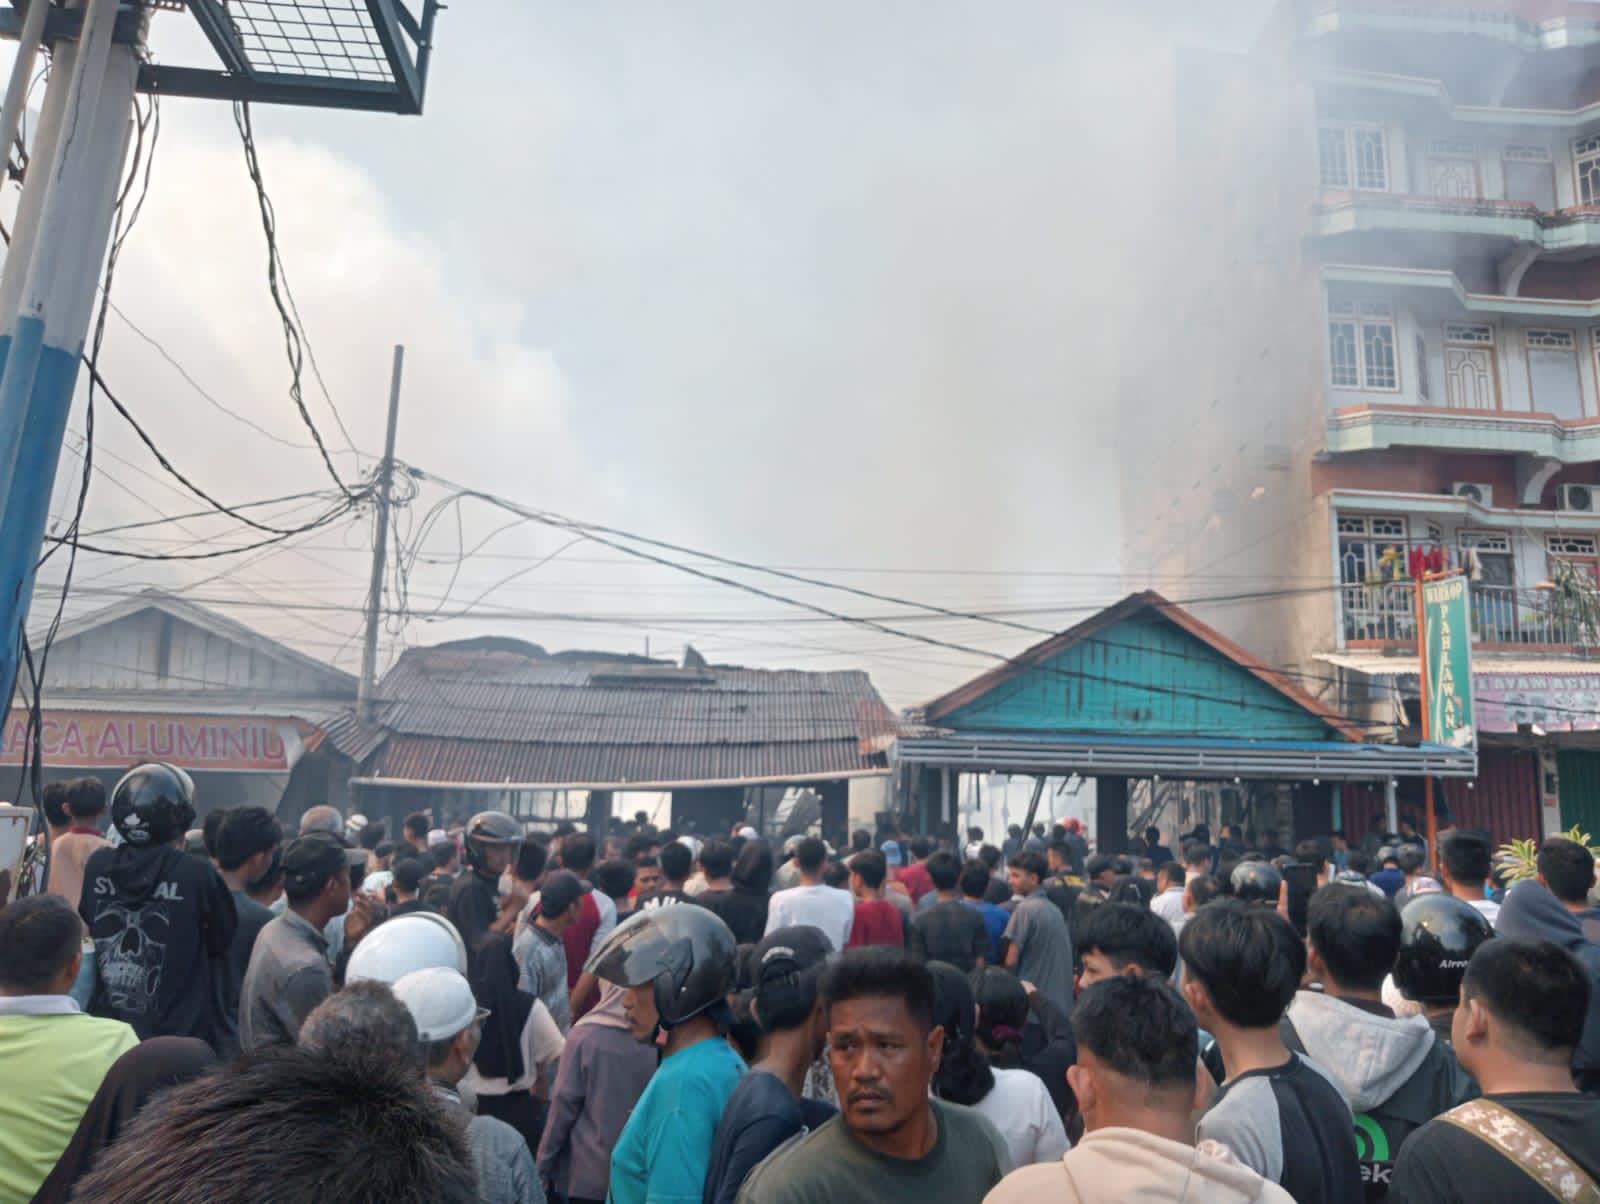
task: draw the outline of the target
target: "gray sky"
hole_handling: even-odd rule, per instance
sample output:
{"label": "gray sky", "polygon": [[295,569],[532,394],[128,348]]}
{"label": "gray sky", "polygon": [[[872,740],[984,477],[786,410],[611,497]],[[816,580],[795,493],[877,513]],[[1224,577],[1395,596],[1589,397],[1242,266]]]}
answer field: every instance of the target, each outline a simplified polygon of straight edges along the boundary
{"label": "gray sky", "polygon": [[[626,4],[480,0],[441,13],[426,115],[419,119],[259,108],[255,125],[291,280],[330,390],[357,447],[380,448],[390,345],[409,347],[399,455],[446,478],[536,505],[765,564],[817,566],[817,575],[956,608],[1062,607],[1023,621],[1060,628],[1119,595],[1110,383],[1129,334],[1119,319],[1139,225],[1182,199],[1146,196],[1149,135],[1168,114],[1150,80],[1175,43],[1242,46],[1266,16],[1267,0],[1133,1],[1110,13],[1057,0]],[[775,625],[780,608],[581,545],[536,568],[565,538],[523,526],[501,534],[460,567],[443,608],[483,607],[611,615],[603,626],[552,620],[413,622],[384,649],[495,630],[546,644],[676,652],[689,636],[713,659],[812,668],[868,667],[892,704],[921,701],[981,670],[988,661],[828,624]],[[148,210],[129,243],[113,300],[214,396],[283,439],[299,443],[277,323],[266,297],[262,238],[227,105],[167,100]],[[352,668],[365,571],[360,524],[256,561],[181,567],[82,560],[82,581],[100,591],[153,583],[187,587],[195,598],[261,602],[226,613]],[[279,445],[216,410],[114,314],[103,363],[108,376],[180,468],[235,503],[325,485],[312,452]],[[87,528],[194,510],[104,407]],[[454,511],[433,526],[410,581],[413,611],[444,599],[459,540]],[[914,627],[942,639],[1011,653],[1029,637],[976,624],[944,621]],[[153,46],[169,62],[192,49],[188,18],[158,13]],[[203,522],[115,537],[148,551],[227,525]],[[468,503],[460,536],[469,548],[506,518]],[[767,582],[859,614],[898,609]],[[318,426],[343,446],[326,403],[307,381]],[[64,457],[57,510],[67,507],[78,464]],[[426,485],[410,510],[412,530],[442,492]],[[73,609],[111,600],[86,590]]]}

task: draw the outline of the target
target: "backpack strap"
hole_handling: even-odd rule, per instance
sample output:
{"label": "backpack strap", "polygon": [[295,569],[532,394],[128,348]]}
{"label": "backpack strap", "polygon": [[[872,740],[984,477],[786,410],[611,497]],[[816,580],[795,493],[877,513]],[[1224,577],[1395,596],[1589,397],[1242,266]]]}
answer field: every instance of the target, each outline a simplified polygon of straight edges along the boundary
{"label": "backpack strap", "polygon": [[1524,1119],[1495,1101],[1480,1098],[1459,1106],[1441,1116],[1442,1120],[1466,1131],[1492,1147],[1534,1179],[1555,1199],[1568,1204],[1600,1204],[1600,1186],[1540,1131]]}

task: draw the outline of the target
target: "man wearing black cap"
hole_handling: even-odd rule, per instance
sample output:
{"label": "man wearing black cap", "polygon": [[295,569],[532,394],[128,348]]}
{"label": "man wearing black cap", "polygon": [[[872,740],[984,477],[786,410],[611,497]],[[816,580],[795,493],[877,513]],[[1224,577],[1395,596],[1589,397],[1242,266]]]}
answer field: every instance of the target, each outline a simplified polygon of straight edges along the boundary
{"label": "man wearing black cap", "polygon": [[[338,836],[326,831],[310,831],[288,844],[282,858],[287,910],[264,927],[256,941],[244,979],[239,1012],[240,1044],[246,1051],[271,1043],[293,1044],[304,1018],[335,989],[324,928],[336,916],[344,916],[351,903],[352,885],[349,870],[352,853],[365,861],[361,850],[348,851]],[[370,923],[370,910],[352,909],[346,920],[346,943],[352,947]]]}
{"label": "man wearing black cap", "polygon": [[801,1097],[808,1070],[821,1054],[826,1038],[826,1019],[817,984],[833,950],[827,938],[817,928],[798,926],[779,929],[766,936],[750,954],[756,981],[751,993],[751,1010],[761,1030],[760,1055],[729,1098],[715,1136],[703,1204],[733,1204],[746,1177],[768,1155],[799,1132],[816,1129],[836,1112],[832,1105]]}
{"label": "man wearing black cap", "polygon": [[544,1002],[563,1034],[570,1029],[572,1021],[564,934],[579,919],[584,891],[581,881],[569,871],[557,870],[545,875],[533,919],[514,939],[513,949],[519,972],[518,989]]}

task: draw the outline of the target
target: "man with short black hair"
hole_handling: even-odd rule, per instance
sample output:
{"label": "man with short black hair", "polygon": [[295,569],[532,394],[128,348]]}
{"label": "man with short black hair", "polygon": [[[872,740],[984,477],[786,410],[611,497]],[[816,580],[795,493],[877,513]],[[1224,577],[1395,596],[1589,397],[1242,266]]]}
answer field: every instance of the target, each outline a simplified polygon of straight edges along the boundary
{"label": "man with short black hair", "polygon": [[0,909],[0,1084],[0,1200],[29,1201],[68,1145],[111,1065],[139,1041],[134,1029],[122,1021],[84,1015],[70,995],[82,964],[82,922],[77,912],[53,892],[23,898]]}
{"label": "man with short black hair", "polygon": [[1187,876],[1184,866],[1174,858],[1164,863],[1157,869],[1156,886],[1157,892],[1150,904],[1150,911],[1158,918],[1169,924],[1176,933],[1184,924],[1184,912],[1183,903]]}
{"label": "man with short black hair", "polygon": [[1560,837],[1549,837],[1541,843],[1537,857],[1538,877],[1564,907],[1578,917],[1585,939],[1600,944],[1600,908],[1590,906],[1589,897],[1596,883],[1596,862],[1589,850],[1576,842]]}
{"label": "man with short black hair", "polygon": [[1453,1204],[1459,1200],[1594,1199],[1600,1179],[1600,1101],[1577,1093],[1569,1069],[1584,1027],[1591,989],[1588,975],[1567,952],[1551,942],[1498,938],[1483,943],[1469,960],[1454,1021],[1455,1047],[1462,1063],[1482,1087],[1485,1095],[1430,1122],[1408,1138],[1395,1165],[1392,1197],[1407,1204]]}
{"label": "man with short black hair", "polygon": [[904,886],[914,904],[920,903],[922,898],[934,889],[925,861],[934,853],[935,845],[927,836],[918,835],[909,842],[910,864],[898,870],[895,876],[897,881]]}
{"label": "man with short black hair", "polygon": [[1238,1162],[1226,1148],[1211,1142],[1196,1146],[1193,1115],[1210,1092],[1195,1068],[1198,1038],[1194,1017],[1170,986],[1151,978],[1115,976],[1084,991],[1072,1016],[1078,1045],[1077,1062],[1066,1072],[1083,1117],[1085,1133],[1077,1145],[1058,1161],[1018,1169],[985,1198],[985,1204],[1088,1204],[1119,1200],[1291,1204],[1291,1195]]}
{"label": "man with short black hair", "polygon": [[1305,865],[1314,865],[1317,870],[1317,887],[1326,885],[1329,880],[1328,860],[1320,842],[1314,839],[1306,839],[1298,842],[1295,846],[1293,856],[1295,862]]}
{"label": "man with short black hair", "polygon": [[1307,917],[1309,976],[1323,985],[1323,993],[1300,990],[1289,1007],[1283,1034],[1287,1047],[1308,1055],[1333,1077],[1351,1103],[1360,1147],[1362,1176],[1372,1199],[1386,1192],[1394,1157],[1406,1137],[1428,1120],[1478,1094],[1447,1044],[1437,1040],[1424,1015],[1397,1019],[1381,999],[1381,986],[1396,964],[1401,942],[1402,921],[1391,903],[1362,886],[1335,884],[1319,889],[1309,901]]}
{"label": "man with short black hair", "polygon": [[452,886],[460,871],[460,853],[454,841],[446,839],[431,845],[427,852],[432,868],[424,889],[437,885]]}
{"label": "man with short black hair", "polygon": [[1186,969],[1182,991],[1200,1025],[1214,1036],[1227,1071],[1226,1082],[1196,1130],[1199,1139],[1220,1141],[1244,1164],[1287,1190],[1299,1204],[1361,1201],[1365,1195],[1352,1136],[1353,1116],[1345,1094],[1328,1073],[1311,1060],[1291,1053],[1282,1040],[1278,1025],[1297,990],[1306,965],[1306,950],[1291,925],[1274,911],[1224,899],[1203,910],[1185,928],[1178,943]]}
{"label": "man with short black hair", "polygon": [[849,891],[824,885],[822,880],[828,851],[822,840],[807,837],[796,847],[795,860],[799,873],[799,885],[775,893],[770,899],[764,936],[779,928],[808,924],[821,930],[836,950],[848,947],[853,929],[855,902]]}
{"label": "man with short black hair", "polygon": [[[605,883],[600,887],[617,903],[619,922],[625,920],[645,897],[655,894],[663,886],[664,878],[658,857],[652,853],[641,853],[619,864],[630,864],[629,887],[619,896],[612,886],[622,878],[613,869],[605,874]],[[601,884],[603,871],[619,862],[607,861],[597,868],[595,878],[597,885]]]}
{"label": "man with short black hair", "polygon": [[82,901],[85,868],[91,854],[110,845],[102,832],[107,808],[107,794],[104,784],[96,777],[82,777],[65,784],[64,808],[70,823],[65,832],[53,839],[50,849],[48,891],[60,896],[76,910]]}
{"label": "man with short black hair", "polygon": [[927,967],[903,951],[877,948],[848,951],[822,974],[830,1063],[842,1110],[805,1140],[771,1156],[752,1172],[738,1196],[740,1204],[837,1204],[841,1201],[916,1201],[920,1204],[971,1204],[993,1188],[1009,1168],[1005,1142],[986,1117],[930,1096],[930,1085],[944,1045],[944,1029],[933,1024],[934,984]]}
{"label": "man with short black hair", "polygon": [[1492,926],[1501,906],[1486,896],[1485,885],[1491,868],[1492,852],[1489,842],[1481,833],[1457,829],[1440,840],[1440,875],[1446,892],[1465,901],[1484,915]]}
{"label": "man with short black hair", "polygon": [[886,862],[881,851],[869,849],[852,856],[848,866],[850,890],[855,900],[849,947],[881,946],[904,947],[907,943],[905,924],[900,911],[894,903],[885,898]]}
{"label": "man with short black hair", "polygon": [[390,918],[414,912],[432,910],[420,896],[421,888],[427,873],[427,867],[419,858],[408,856],[396,862],[392,871],[390,889],[394,902],[389,911]]}
{"label": "man with short black hair", "polygon": [[928,858],[928,869],[935,888],[935,905],[919,912],[912,923],[910,949],[928,961],[941,961],[955,966],[965,974],[987,964],[991,956],[989,933],[983,916],[965,904],[960,887],[962,878],[960,865],[952,853],[941,851]]}
{"label": "man with short black hair", "polygon": [[1413,844],[1402,844],[1397,851],[1397,864],[1404,876],[1404,883],[1393,899],[1396,909],[1403,909],[1406,903],[1419,894],[1436,892],[1443,889],[1442,884],[1425,870],[1427,855],[1424,846]]}
{"label": "man with short black hair", "polygon": [[1144,856],[1151,861],[1153,868],[1158,870],[1162,865],[1175,860],[1172,850],[1160,842],[1160,828],[1153,826],[1145,828],[1144,837]]}
{"label": "man with short black hair", "polygon": [[694,854],[686,844],[676,840],[662,846],[657,858],[660,869],[660,881],[652,888],[647,889],[641,882],[637,890],[635,910],[652,910],[659,907],[683,902],[689,898],[684,889],[693,867]]}
{"label": "man with short black hair", "polygon": [[1089,886],[1106,894],[1116,885],[1118,874],[1116,859],[1103,854],[1096,854],[1088,859],[1086,866],[1086,877]]}
{"label": "man with short black hair", "polygon": [[[350,853],[335,834],[315,830],[287,844],[282,859],[288,905],[284,913],[264,926],[256,941],[243,982],[239,1006],[239,1039],[246,1052],[271,1043],[293,1044],[305,1017],[334,990],[333,972],[327,956],[328,943],[323,930],[333,917],[344,915],[351,902]],[[347,937],[359,937],[364,928],[350,932],[361,913],[352,910],[347,921]]]}
{"label": "man with short black hair", "polygon": [[987,893],[993,881],[988,868],[982,862],[971,862],[963,870],[959,881],[963,905],[977,913],[983,921],[988,939],[986,962],[997,967],[1003,963],[1003,936],[1010,917],[1003,907],[988,900]]}
{"label": "man with short black hair", "polygon": [[255,942],[261,932],[275,917],[270,909],[255,902],[248,893],[248,886],[267,872],[282,842],[282,829],[273,814],[264,807],[249,806],[229,810],[217,835],[215,853],[216,864],[233,897],[238,923],[229,952],[229,1005],[236,1023],[243,981]]}
{"label": "man with short black hair", "polygon": [[431,826],[431,818],[427,812],[419,811],[407,815],[403,822],[402,832],[403,838],[419,858],[426,858],[429,853],[428,837]]}
{"label": "man with short black hair", "polygon": [[1210,845],[1200,842],[1192,842],[1184,846],[1184,861],[1187,876],[1212,875],[1216,861],[1215,851]]}
{"label": "man with short black hair", "polygon": [[1005,954],[1005,965],[1026,982],[1030,982],[1059,1007],[1068,1008],[1073,997],[1073,942],[1067,923],[1059,910],[1042,894],[1041,885],[1047,867],[1044,855],[1026,850],[1014,857],[1009,868],[1012,892],[1021,898],[1009,920],[1004,936],[1009,944]]}
{"label": "man with short black hair", "polygon": [[1083,927],[1079,952],[1082,968],[1080,983],[1084,989],[1107,978],[1122,975],[1150,975],[1169,979],[1175,971],[1178,958],[1176,937],[1169,924],[1145,908],[1126,903],[1107,903],[1093,909]]}
{"label": "man with short black hair", "polygon": [[1540,880],[1525,880],[1514,883],[1507,892],[1495,925],[1499,936],[1523,940],[1548,940],[1567,950],[1588,973],[1591,986],[1589,1013],[1573,1059],[1573,1071],[1580,1090],[1600,1098],[1600,947],[1585,939],[1579,918]]}

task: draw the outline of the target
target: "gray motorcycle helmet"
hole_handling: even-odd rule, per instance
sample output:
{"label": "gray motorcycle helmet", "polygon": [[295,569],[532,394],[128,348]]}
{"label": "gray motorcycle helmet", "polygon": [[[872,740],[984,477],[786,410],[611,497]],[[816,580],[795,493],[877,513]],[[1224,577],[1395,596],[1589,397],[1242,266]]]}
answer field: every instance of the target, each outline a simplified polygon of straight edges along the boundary
{"label": "gray motorcycle helmet", "polygon": [[668,1029],[725,1002],[733,983],[737,953],[737,941],[728,925],[707,908],[677,904],[637,914],[618,926],[589,957],[584,969],[602,980],[627,989],[654,983],[654,1001],[663,1026]]}

